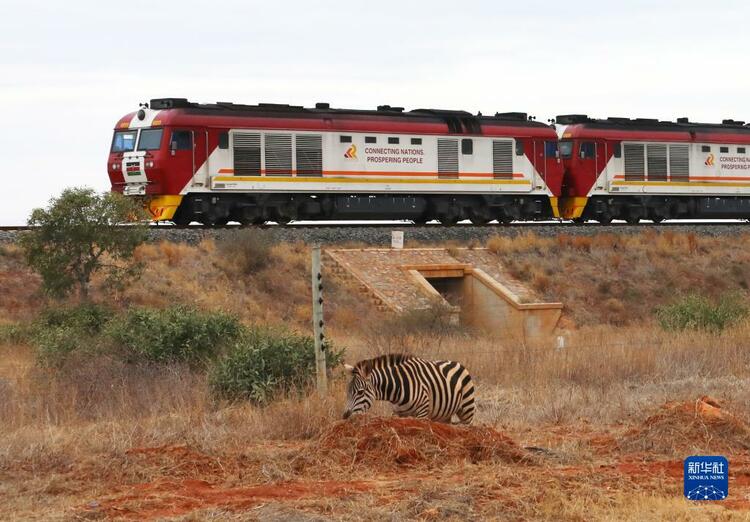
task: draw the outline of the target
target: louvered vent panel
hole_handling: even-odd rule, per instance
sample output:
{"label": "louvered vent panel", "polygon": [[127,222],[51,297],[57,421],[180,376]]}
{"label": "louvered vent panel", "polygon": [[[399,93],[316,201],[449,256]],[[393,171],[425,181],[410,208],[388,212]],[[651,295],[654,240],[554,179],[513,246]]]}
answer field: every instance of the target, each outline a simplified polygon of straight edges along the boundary
{"label": "louvered vent panel", "polygon": [[648,144],[647,149],[648,179],[654,181],[667,181],[667,146],[660,144]]}
{"label": "louvered vent panel", "polygon": [[260,134],[240,133],[233,133],[233,146],[234,174],[244,176],[259,176],[261,173],[261,159]]}
{"label": "louvered vent panel", "polygon": [[291,176],[292,172],[292,138],[291,134],[265,134],[265,171],[267,176]]}
{"label": "louvered vent panel", "polygon": [[438,139],[438,174],[440,178],[444,178],[453,179],[458,178],[458,140],[452,139]]}
{"label": "louvered vent panel", "polygon": [[322,135],[296,135],[296,146],[297,176],[322,176]]}
{"label": "louvered vent panel", "polygon": [[674,144],[669,146],[670,177],[672,181],[689,181],[689,145],[678,145]]}
{"label": "louvered vent panel", "polygon": [[512,179],[513,175],[513,146],[512,141],[507,140],[497,141],[493,141],[493,173],[495,179]]}
{"label": "louvered vent panel", "polygon": [[625,180],[644,180],[645,171],[644,150],[644,145],[640,144],[624,144],[624,170]]}

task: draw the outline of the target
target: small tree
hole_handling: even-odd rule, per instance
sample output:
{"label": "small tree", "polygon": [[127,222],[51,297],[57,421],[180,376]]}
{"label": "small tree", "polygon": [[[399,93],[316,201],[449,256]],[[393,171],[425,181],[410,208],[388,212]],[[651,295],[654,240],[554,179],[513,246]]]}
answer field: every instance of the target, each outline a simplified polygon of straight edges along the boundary
{"label": "small tree", "polygon": [[29,266],[41,275],[44,291],[55,297],[67,297],[76,286],[81,300],[87,300],[91,277],[96,271],[105,274],[108,286],[122,287],[139,276],[142,266],[133,260],[134,249],[146,239],[147,229],[144,211],[138,202],[116,193],[99,194],[89,188],[71,188],[63,191],[59,197],[51,199],[47,209],[34,209],[27,223],[35,228],[22,236],[20,242]]}

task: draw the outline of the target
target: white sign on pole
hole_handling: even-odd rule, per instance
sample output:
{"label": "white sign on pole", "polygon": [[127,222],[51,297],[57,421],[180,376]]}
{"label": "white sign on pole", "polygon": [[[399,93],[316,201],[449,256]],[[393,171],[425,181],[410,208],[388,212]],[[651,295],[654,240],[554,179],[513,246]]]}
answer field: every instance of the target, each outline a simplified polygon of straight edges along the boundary
{"label": "white sign on pole", "polygon": [[392,231],[392,249],[402,249],[404,245],[404,231]]}

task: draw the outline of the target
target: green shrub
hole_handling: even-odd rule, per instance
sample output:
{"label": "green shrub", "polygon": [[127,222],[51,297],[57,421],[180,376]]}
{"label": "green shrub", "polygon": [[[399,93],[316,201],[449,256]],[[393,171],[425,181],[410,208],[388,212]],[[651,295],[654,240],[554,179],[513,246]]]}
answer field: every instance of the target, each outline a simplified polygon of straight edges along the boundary
{"label": "green shrub", "polygon": [[50,308],[42,311],[34,324],[34,330],[43,330],[49,328],[64,327],[74,329],[86,334],[93,335],[99,334],[114,315],[114,312],[109,308],[105,306],[89,302],[77,306],[56,308]]}
{"label": "green shrub", "polygon": [[133,309],[111,321],[105,333],[115,348],[119,348],[127,359],[150,362],[180,362],[195,363],[204,362],[214,357],[240,337],[244,328],[236,317],[219,312],[203,312],[180,306],[168,309]]}
{"label": "green shrub", "polygon": [[0,343],[19,344],[27,343],[30,339],[32,334],[32,329],[30,325],[26,324],[17,323],[15,324],[4,324],[0,325]]}
{"label": "green shrub", "polygon": [[37,351],[37,357],[41,365],[46,366],[61,366],[70,355],[75,351],[81,349],[95,349],[96,345],[92,342],[91,338],[85,335],[80,329],[69,326],[55,326],[41,329],[35,332],[33,341]]}
{"label": "green shrub", "polygon": [[[260,405],[266,404],[280,394],[302,389],[313,383],[315,376],[315,365],[314,342],[312,337],[297,334],[283,330],[255,329],[247,333],[226,356],[216,361],[211,370],[209,381],[213,392],[219,398],[232,400],[245,399]],[[329,346],[327,350],[327,364],[329,368],[341,363],[343,352],[334,350]]]}
{"label": "green shrub", "polygon": [[80,305],[57,308],[51,308],[44,310],[30,326],[26,327],[26,340],[30,341],[37,349],[37,356],[41,364],[45,366],[60,366],[72,352],[80,350],[94,350],[99,349],[101,344],[98,339],[102,331],[113,316],[112,310],[102,305],[87,302]]}
{"label": "green shrub", "polygon": [[744,318],[748,315],[748,308],[736,294],[724,295],[714,303],[704,296],[694,295],[689,295],[672,304],[658,308],[656,314],[661,327],[667,330],[676,330],[695,329],[716,332],[720,331]]}

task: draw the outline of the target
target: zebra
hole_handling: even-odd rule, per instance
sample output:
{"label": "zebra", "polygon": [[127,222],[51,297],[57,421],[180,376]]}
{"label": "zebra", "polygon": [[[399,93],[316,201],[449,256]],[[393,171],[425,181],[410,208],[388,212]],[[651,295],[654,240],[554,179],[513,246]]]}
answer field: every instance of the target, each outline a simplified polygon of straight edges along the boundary
{"label": "zebra", "polygon": [[460,423],[467,424],[472,422],[474,414],[474,385],[468,370],[456,361],[430,361],[412,356],[400,354],[388,354],[371,359],[361,361],[354,366],[344,365],[352,377],[347,390],[347,406],[342,418],[347,419],[353,414],[366,411],[371,407],[374,400],[382,400],[390,402],[394,405],[394,414],[403,417],[408,416],[450,423],[455,413]]}

